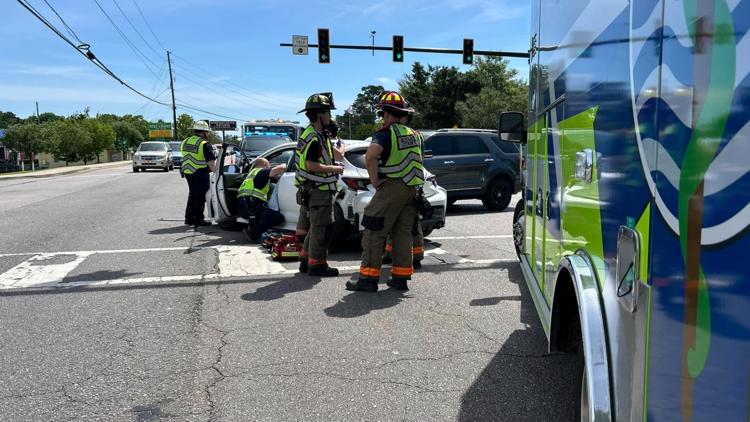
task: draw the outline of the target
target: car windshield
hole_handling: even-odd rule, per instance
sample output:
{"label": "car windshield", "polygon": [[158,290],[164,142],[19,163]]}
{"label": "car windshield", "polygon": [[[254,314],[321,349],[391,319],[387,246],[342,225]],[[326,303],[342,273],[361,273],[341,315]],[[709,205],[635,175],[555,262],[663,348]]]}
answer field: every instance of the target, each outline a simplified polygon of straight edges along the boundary
{"label": "car windshield", "polygon": [[362,169],[366,169],[365,155],[368,149],[362,148],[361,149],[357,149],[349,151],[345,153],[345,158],[354,166]]}
{"label": "car windshield", "polygon": [[160,143],[144,143],[140,144],[138,151],[146,151],[150,152],[157,151],[163,151],[167,149],[166,144],[164,143],[158,142]]}
{"label": "car windshield", "polygon": [[245,137],[242,144],[242,152],[249,156],[256,156],[265,151],[277,146],[292,142],[291,138],[284,136],[278,136],[274,135],[272,136],[253,136]]}
{"label": "car windshield", "polygon": [[169,143],[171,147],[171,149],[175,152],[180,152],[181,148],[181,142],[177,141],[173,141]]}

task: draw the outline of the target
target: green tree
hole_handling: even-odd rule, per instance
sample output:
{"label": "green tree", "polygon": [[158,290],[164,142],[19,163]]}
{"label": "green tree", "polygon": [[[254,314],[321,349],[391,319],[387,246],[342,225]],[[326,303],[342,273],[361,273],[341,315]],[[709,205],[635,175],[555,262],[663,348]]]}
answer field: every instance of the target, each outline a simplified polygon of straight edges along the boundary
{"label": "green tree", "polygon": [[108,124],[102,123],[95,119],[87,119],[82,123],[89,134],[89,141],[83,144],[80,152],[81,158],[85,164],[94,159],[100,162],[99,154],[105,150],[113,147],[116,139],[116,134],[112,127]]}
{"label": "green tree", "polygon": [[192,116],[184,113],[177,116],[177,140],[183,140],[187,138],[193,134],[193,127],[195,122]]}
{"label": "green tree", "polygon": [[81,151],[85,150],[87,145],[91,142],[89,133],[80,122],[68,120],[57,121],[50,124],[49,129],[54,135],[53,143],[51,151],[58,159],[66,162],[66,166],[71,162],[75,162],[82,159]]}
{"label": "green tree", "polygon": [[119,120],[130,124],[140,133],[144,140],[148,138],[149,134],[148,123],[142,115],[132,115],[128,114],[122,116]]}
{"label": "green tree", "polygon": [[0,128],[8,128],[13,125],[20,123],[21,119],[17,117],[14,113],[10,112],[0,112]]}
{"label": "green tree", "polygon": [[376,119],[376,114],[378,110],[379,98],[382,93],[385,92],[385,88],[380,85],[369,85],[361,88],[360,92],[357,96],[352,106],[353,113],[359,116],[363,123],[368,124],[373,124]]}
{"label": "green tree", "polygon": [[31,159],[33,154],[46,151],[48,148],[43,139],[40,125],[24,123],[14,125],[7,129],[6,135],[3,140],[4,144],[10,148],[23,153],[25,158]]}
{"label": "green tree", "polygon": [[116,121],[111,125],[116,135],[115,145],[116,149],[123,152],[123,157],[125,157],[125,153],[129,150],[133,150],[137,148],[140,143],[144,141],[143,135],[130,123],[123,121]]}
{"label": "green tree", "polygon": [[514,69],[509,68],[507,60],[496,58],[478,58],[477,63],[469,73],[481,84],[481,90],[475,94],[468,94],[466,100],[458,103],[456,107],[461,118],[462,125],[466,127],[493,129],[497,128],[500,113],[506,111],[518,111],[525,112],[528,108],[528,84],[518,79],[518,72]]}

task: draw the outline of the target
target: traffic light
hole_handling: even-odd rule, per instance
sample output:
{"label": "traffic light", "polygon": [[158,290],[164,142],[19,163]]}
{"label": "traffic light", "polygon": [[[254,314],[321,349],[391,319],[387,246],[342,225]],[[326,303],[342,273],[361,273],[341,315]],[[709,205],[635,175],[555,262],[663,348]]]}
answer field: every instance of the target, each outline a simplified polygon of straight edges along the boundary
{"label": "traffic light", "polygon": [[393,62],[403,62],[404,58],[403,36],[399,35],[393,35]]}
{"label": "traffic light", "polygon": [[325,28],[318,28],[318,59],[319,63],[325,64],[330,63],[330,48],[329,29]]}
{"label": "traffic light", "polygon": [[468,65],[473,65],[473,60],[474,50],[473,39],[463,39],[463,64]]}

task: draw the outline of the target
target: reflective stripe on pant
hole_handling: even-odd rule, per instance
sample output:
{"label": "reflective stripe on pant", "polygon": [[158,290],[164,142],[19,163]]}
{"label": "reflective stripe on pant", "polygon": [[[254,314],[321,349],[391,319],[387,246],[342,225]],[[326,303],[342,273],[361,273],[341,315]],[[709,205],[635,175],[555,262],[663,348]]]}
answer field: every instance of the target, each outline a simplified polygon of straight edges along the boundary
{"label": "reflective stripe on pant", "polygon": [[[420,223],[418,218],[417,218],[412,229],[412,251],[413,261],[422,261],[424,257],[424,238]],[[389,234],[385,248],[385,253],[391,254],[393,248],[392,245],[392,238],[390,234]]]}
{"label": "reflective stripe on pant", "polygon": [[364,278],[375,278],[374,275],[380,273],[383,250],[388,234],[391,233],[393,240],[392,263],[392,276],[409,279],[413,272],[412,263],[412,230],[414,222],[417,217],[417,210],[415,196],[415,189],[396,179],[387,179],[377,191],[365,209],[362,225],[366,228],[362,240],[363,249],[360,276]]}
{"label": "reflective stripe on pant", "polygon": [[[300,220],[298,221],[297,234],[301,234],[300,229],[307,225],[308,227],[301,256],[307,256],[309,265],[313,266],[322,265],[326,265],[328,249],[332,238],[332,234],[334,218],[333,211],[333,192],[329,191],[322,191],[318,189],[306,187],[300,187],[300,189],[309,189],[309,207],[300,206]],[[303,219],[302,215],[305,210],[307,218]]]}

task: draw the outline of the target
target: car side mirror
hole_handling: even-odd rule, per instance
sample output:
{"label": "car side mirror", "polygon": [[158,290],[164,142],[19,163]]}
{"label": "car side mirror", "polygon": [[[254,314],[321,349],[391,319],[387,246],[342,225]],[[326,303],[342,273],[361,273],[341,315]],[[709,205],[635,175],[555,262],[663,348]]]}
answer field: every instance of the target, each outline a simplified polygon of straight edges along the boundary
{"label": "car side mirror", "polygon": [[500,115],[498,135],[501,140],[513,143],[519,143],[523,144],[526,143],[527,134],[525,128],[523,113],[517,112],[504,112]]}
{"label": "car side mirror", "polygon": [[424,153],[424,158],[432,158],[433,156],[433,151],[431,150],[425,150]]}

